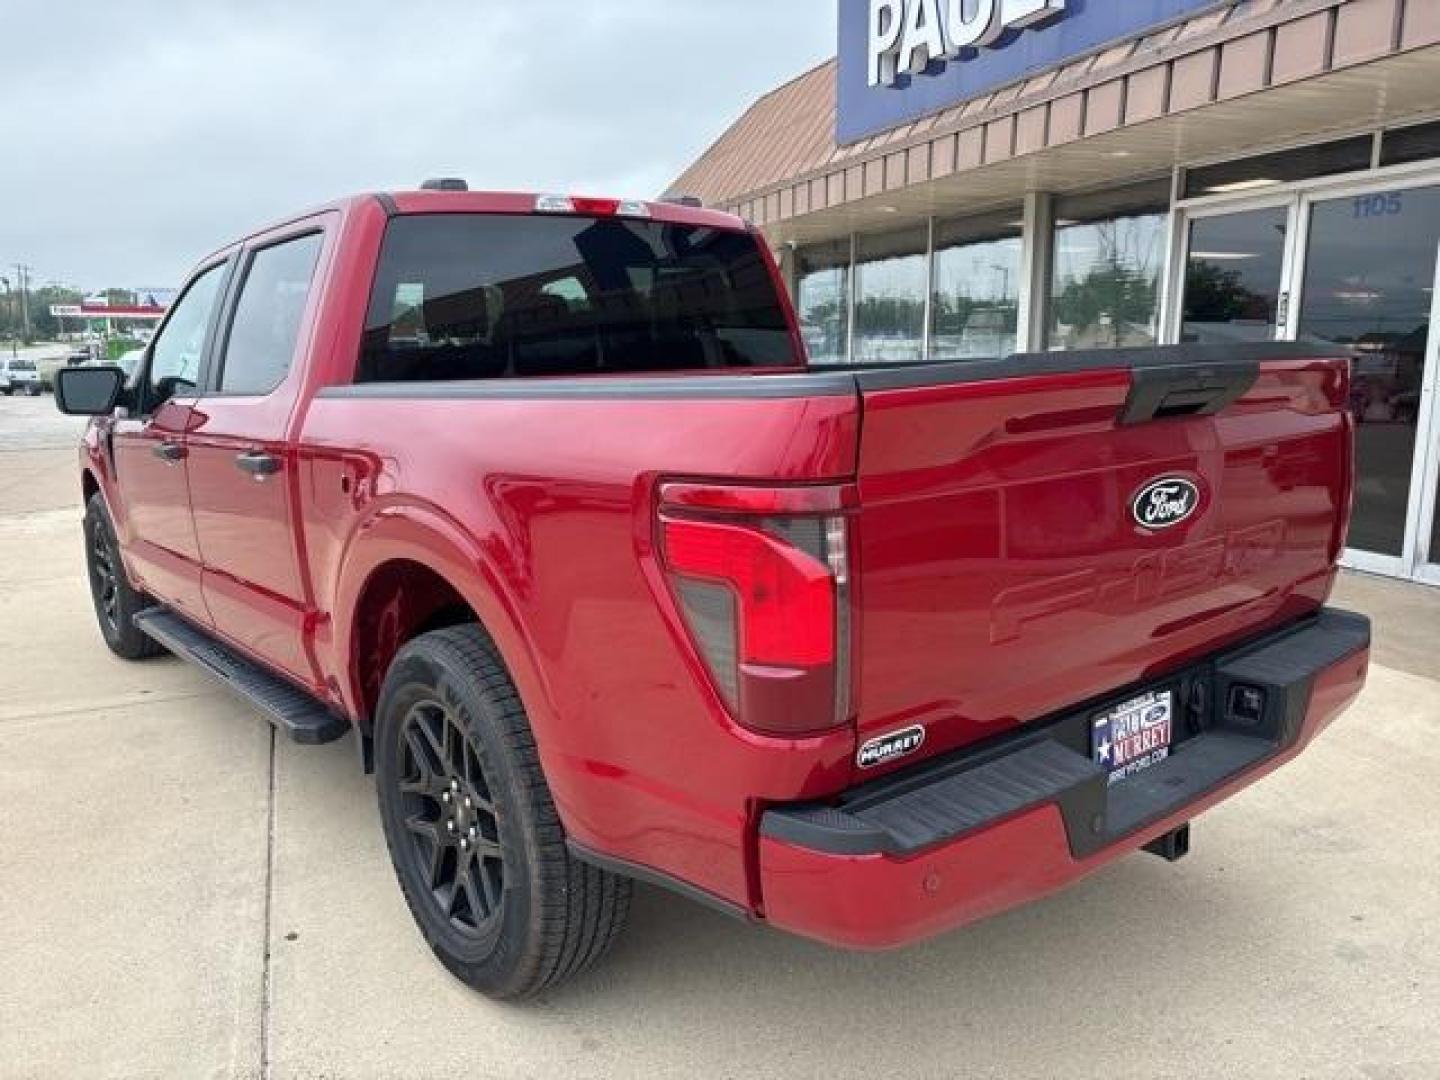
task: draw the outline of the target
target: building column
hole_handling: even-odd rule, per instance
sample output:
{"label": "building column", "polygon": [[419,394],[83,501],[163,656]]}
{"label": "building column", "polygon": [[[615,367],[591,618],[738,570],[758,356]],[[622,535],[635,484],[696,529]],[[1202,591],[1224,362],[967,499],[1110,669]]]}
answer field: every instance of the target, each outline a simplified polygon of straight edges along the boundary
{"label": "building column", "polygon": [[1053,196],[1044,192],[1028,192],[1025,197],[1023,213],[1022,263],[1018,295],[1017,352],[1043,351],[1048,325],[1054,227]]}
{"label": "building column", "polygon": [[856,363],[855,338],[857,293],[856,284],[856,260],[857,244],[855,235],[852,231],[847,238],[849,246],[848,269],[846,277],[846,314],[847,324],[846,347],[846,363],[852,364]]}
{"label": "building column", "polygon": [[922,348],[922,361],[928,362],[931,355],[931,343],[934,304],[935,276],[935,216],[929,216],[926,220],[927,235],[925,256],[926,260],[926,276],[923,312]]}

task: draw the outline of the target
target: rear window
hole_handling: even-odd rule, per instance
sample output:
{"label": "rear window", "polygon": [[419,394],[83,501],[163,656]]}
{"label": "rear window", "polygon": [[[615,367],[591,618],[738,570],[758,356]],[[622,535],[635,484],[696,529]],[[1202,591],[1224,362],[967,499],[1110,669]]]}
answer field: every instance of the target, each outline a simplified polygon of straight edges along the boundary
{"label": "rear window", "polygon": [[782,366],[798,363],[771,272],[751,234],[638,220],[558,216],[449,214],[396,217],[388,226],[370,303],[358,377],[360,382],[460,380]]}

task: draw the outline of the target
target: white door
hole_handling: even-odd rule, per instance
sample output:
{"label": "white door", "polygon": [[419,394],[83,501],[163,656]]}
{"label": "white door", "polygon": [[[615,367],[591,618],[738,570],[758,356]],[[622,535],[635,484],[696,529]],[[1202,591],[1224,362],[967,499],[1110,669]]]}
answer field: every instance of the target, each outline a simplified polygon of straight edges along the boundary
{"label": "white door", "polygon": [[1299,198],[1293,194],[1239,201],[1229,200],[1223,206],[1189,208],[1180,214],[1174,247],[1176,259],[1171,280],[1177,282],[1166,341],[1213,344],[1287,339],[1292,308],[1289,295]]}
{"label": "white door", "polygon": [[1432,333],[1438,253],[1440,249],[1440,184],[1418,185],[1412,179],[1407,186],[1360,186],[1316,192],[1302,197],[1295,246],[1302,255],[1293,261],[1288,337],[1349,345],[1357,351],[1350,404],[1356,423],[1356,490],[1346,565],[1396,576],[1420,576],[1434,554],[1435,445],[1440,429],[1435,422],[1436,334]]}
{"label": "white door", "polygon": [[1433,285],[1428,357],[1422,391],[1422,403],[1419,430],[1421,450],[1418,467],[1421,475],[1419,505],[1419,525],[1414,556],[1417,578],[1440,586],[1440,333],[1433,328],[1440,327],[1440,258],[1437,258],[1437,270]]}

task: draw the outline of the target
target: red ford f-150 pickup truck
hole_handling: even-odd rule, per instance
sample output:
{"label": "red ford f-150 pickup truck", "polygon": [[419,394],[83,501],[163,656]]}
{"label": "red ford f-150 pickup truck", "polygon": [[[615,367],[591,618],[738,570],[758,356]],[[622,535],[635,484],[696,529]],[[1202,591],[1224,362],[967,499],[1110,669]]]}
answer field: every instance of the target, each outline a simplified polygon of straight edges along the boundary
{"label": "red ford f-150 pickup truck", "polygon": [[169,650],[227,682],[299,743],[322,743],[356,731],[400,884],[423,935],[452,973],[496,997],[525,996],[562,981],[600,955],[625,921],[633,878],[660,882],[736,915],[840,946],[869,949],[910,943],[1045,894],[1137,848],[1179,858],[1193,817],[1298,754],[1360,690],[1368,666],[1369,622],[1326,606],[1345,538],[1353,480],[1348,357],[1316,346],[1279,344],[1047,353],[969,362],[823,368],[809,365],[777,268],[760,236],[730,215],[666,203],[424,190],[348,199],[247,238],[202,262],[131,377],[103,367],[59,372],[60,408],[93,417],[80,451],[89,578],[105,642],[127,659]]}

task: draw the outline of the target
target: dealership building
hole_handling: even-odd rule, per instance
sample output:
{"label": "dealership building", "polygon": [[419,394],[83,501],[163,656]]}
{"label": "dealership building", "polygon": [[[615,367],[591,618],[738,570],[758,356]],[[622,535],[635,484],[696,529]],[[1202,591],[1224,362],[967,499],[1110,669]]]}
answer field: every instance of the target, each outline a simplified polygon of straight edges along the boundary
{"label": "dealership building", "polygon": [[762,228],[783,262],[814,363],[960,361],[1017,352],[1195,342],[1309,340],[1347,344],[1357,350],[1351,408],[1357,424],[1358,477],[1348,565],[1440,585],[1440,333],[1433,333],[1440,243],[1440,0],[839,0],[838,56],[759,99],[671,188],[740,214]]}

